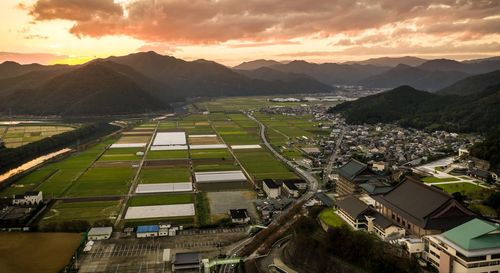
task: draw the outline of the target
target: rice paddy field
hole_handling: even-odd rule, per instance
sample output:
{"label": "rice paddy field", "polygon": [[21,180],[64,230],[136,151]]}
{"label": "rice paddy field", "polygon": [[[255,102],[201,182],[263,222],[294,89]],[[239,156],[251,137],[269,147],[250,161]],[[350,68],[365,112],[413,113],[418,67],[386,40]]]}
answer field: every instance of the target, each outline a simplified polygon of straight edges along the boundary
{"label": "rice paddy field", "polygon": [[[50,163],[20,178],[8,188],[0,192],[0,196],[10,196],[14,194],[21,194],[28,190],[41,190],[46,198],[54,198],[58,199],[39,222],[40,226],[75,220],[83,220],[91,223],[101,220],[116,220],[120,212],[126,212],[128,207],[173,205],[178,204],[195,204],[196,217],[168,217],[149,219],[127,219],[120,222],[126,226],[164,222],[181,223],[188,225],[203,225],[217,222],[224,212],[220,210],[210,213],[215,192],[252,193],[253,184],[266,178],[281,179],[294,179],[299,178],[273,155],[262,143],[258,124],[239,111],[243,109],[258,109],[264,106],[275,105],[262,96],[258,98],[232,98],[209,101],[197,105],[198,109],[207,109],[212,112],[205,114],[191,114],[176,116],[157,122],[143,123],[116,136],[105,140],[85,150],[76,152],[58,162]],[[309,116],[293,117],[265,114],[255,112],[255,116],[268,127],[268,139],[276,146],[280,148],[292,140],[305,136],[313,138],[323,133],[316,123],[311,122]],[[225,183],[211,183],[207,189],[198,188],[199,192],[163,193],[135,193],[135,185],[186,182],[196,183],[193,172],[224,172],[227,171],[242,171],[249,182],[238,182],[237,188]],[[146,144],[151,143],[155,136],[155,132],[185,132],[188,145],[226,145],[227,148],[199,147],[187,148],[181,150],[150,150]],[[300,157],[302,153],[298,146],[280,151],[287,157]],[[253,207],[252,198],[241,199],[241,207]],[[253,145],[242,148],[231,149],[235,145]],[[7,130],[0,126],[0,133],[6,134]],[[126,146],[144,144],[138,148]]]}
{"label": "rice paddy field", "polygon": [[39,226],[42,230],[51,223],[57,223],[78,220],[88,221],[91,224],[100,220],[106,220],[115,221],[122,203],[121,201],[103,201],[81,202],[69,202],[57,201],[43,217],[39,222]]}
{"label": "rice paddy field", "polygon": [[46,125],[34,124],[19,124],[15,125],[0,125],[0,138],[3,139],[7,148],[14,148],[49,137],[69,131],[74,130],[76,125],[48,124]]}

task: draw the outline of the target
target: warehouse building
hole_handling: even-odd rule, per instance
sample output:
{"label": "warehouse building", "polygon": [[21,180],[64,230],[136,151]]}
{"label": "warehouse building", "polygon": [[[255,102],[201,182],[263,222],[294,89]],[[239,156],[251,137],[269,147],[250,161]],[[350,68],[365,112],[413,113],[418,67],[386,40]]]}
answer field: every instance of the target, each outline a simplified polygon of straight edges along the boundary
{"label": "warehouse building", "polygon": [[94,227],[90,229],[87,234],[87,239],[90,240],[94,241],[97,240],[105,240],[110,238],[112,233],[113,229],[112,227]]}

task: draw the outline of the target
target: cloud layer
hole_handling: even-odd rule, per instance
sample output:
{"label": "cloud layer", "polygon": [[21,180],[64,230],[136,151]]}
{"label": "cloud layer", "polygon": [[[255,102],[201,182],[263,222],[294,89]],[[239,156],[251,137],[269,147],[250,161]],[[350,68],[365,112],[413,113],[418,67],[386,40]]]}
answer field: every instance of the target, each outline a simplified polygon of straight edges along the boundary
{"label": "cloud layer", "polygon": [[70,32],[79,36],[99,37],[109,35],[125,35],[149,42],[168,42],[196,44],[220,43],[232,40],[251,41],[255,42],[276,41],[305,37],[325,38],[343,33],[350,36],[357,35],[367,30],[390,29],[389,35],[403,35],[422,34],[436,36],[450,36],[462,40],[472,40],[487,35],[500,34],[500,1],[494,0],[407,0],[403,1],[383,0],[327,0],[323,1],[297,0],[190,0],[135,0],[116,3],[112,0],[39,0],[32,5],[25,7],[36,21],[60,19],[69,20],[75,22]]}

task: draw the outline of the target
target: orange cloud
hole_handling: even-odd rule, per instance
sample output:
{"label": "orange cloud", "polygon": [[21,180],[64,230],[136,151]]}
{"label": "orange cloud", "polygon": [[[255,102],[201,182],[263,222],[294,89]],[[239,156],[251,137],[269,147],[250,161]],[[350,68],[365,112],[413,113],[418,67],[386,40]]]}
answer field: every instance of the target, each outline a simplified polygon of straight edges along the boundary
{"label": "orange cloud", "polygon": [[27,53],[5,52],[0,52],[0,63],[7,61],[12,61],[17,62],[21,64],[29,64],[33,63],[46,64],[52,64],[57,63],[62,60],[68,58],[68,56],[45,53]]}
{"label": "orange cloud", "polygon": [[[35,4],[27,8],[35,20],[45,20],[62,19],[74,21],[75,25],[71,29],[71,33],[80,36],[100,37],[107,35],[126,35],[147,41],[202,43],[216,43],[231,40],[259,41],[266,40],[282,40],[313,35],[325,37],[342,32],[353,34],[368,29],[381,27],[385,25],[404,22],[416,22],[419,31],[431,33],[446,33],[475,32],[485,35],[499,32],[498,20],[486,20],[485,18],[500,14],[500,2],[495,0],[476,1],[472,0],[457,1],[451,0],[407,0],[403,1],[383,0],[363,0],[359,1],[345,0],[316,1],[312,3],[308,0],[290,0],[286,1],[276,0],[222,0],[218,1],[200,0],[185,1],[181,0],[136,0],[122,6],[110,0],[38,0]],[[473,20],[473,24],[459,22],[464,20]]]}

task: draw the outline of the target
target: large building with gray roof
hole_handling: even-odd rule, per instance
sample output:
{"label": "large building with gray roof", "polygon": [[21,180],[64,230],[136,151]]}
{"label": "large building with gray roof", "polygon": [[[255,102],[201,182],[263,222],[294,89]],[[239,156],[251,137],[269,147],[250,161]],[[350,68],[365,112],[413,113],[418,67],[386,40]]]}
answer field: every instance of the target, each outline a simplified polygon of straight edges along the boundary
{"label": "large building with gray roof", "polygon": [[441,190],[423,183],[408,176],[406,179],[390,191],[384,194],[373,196],[376,210],[394,223],[401,225],[409,233],[421,236],[440,233],[455,227],[475,217],[475,214],[466,208],[451,196],[445,192]]}

